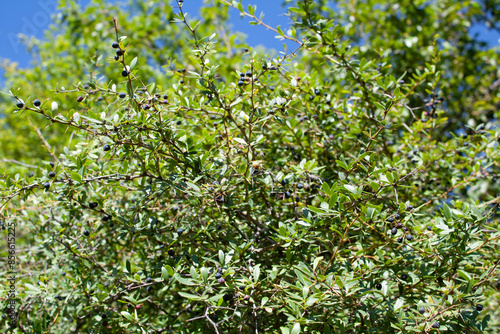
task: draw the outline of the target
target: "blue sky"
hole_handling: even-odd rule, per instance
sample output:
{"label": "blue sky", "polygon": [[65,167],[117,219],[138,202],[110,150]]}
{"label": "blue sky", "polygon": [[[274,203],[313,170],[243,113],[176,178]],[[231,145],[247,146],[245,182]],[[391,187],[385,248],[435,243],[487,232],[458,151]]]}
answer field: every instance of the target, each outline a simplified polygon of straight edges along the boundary
{"label": "blue sky", "polygon": [[[57,0],[12,0],[4,3],[0,15],[0,59],[5,58],[18,62],[21,67],[29,66],[31,58],[26,49],[22,44],[18,36],[19,33],[43,39],[43,33],[50,23],[50,15],[56,12]],[[242,19],[237,10],[233,10],[231,22],[234,28],[247,34],[247,41],[250,46],[264,45],[266,47],[281,50],[283,42],[275,38],[275,33],[260,26],[252,26],[248,24],[249,18]],[[257,6],[257,13],[265,11],[265,21],[274,26],[280,25],[285,28],[288,24],[288,18],[283,14],[284,10],[278,4],[282,2],[278,0],[243,0],[242,3],[246,5],[250,3]],[[480,38],[493,45],[498,46],[500,37],[498,33],[489,31],[483,27],[475,26],[471,31],[479,33]],[[185,0],[183,10],[196,17],[203,0]],[[81,4],[86,4],[91,0],[79,0]],[[290,48],[294,48],[293,43],[287,43]],[[0,83],[4,82],[0,76]]]}

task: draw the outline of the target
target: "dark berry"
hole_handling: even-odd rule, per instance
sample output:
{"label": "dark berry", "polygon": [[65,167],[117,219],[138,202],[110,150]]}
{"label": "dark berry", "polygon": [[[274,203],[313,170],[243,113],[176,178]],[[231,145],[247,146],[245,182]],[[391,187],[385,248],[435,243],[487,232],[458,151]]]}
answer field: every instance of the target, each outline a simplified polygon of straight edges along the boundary
{"label": "dark berry", "polygon": [[391,233],[394,235],[398,234],[397,233],[397,229],[398,228],[394,227],[391,229]]}
{"label": "dark berry", "polygon": [[402,237],[398,237],[397,242],[402,243],[403,239]]}
{"label": "dark berry", "polygon": [[407,274],[403,274],[405,273],[401,274],[401,278],[402,280],[406,280],[408,278]]}
{"label": "dark berry", "polygon": [[382,285],[379,283],[377,283],[375,287],[376,287],[377,290],[381,290],[382,289]]}
{"label": "dark berry", "polygon": [[151,277],[147,277],[146,280],[147,284],[148,283],[152,282],[152,278]]}
{"label": "dark berry", "polygon": [[119,43],[117,42],[113,42],[112,44],[112,48],[116,48],[115,49],[119,48]]}
{"label": "dark berry", "polygon": [[43,186],[45,189],[49,189],[50,187],[50,183],[49,182],[45,182],[44,184],[43,182]]}
{"label": "dark berry", "polygon": [[33,102],[33,105],[37,107],[41,105],[41,101],[37,99],[36,98]]}
{"label": "dark berry", "polygon": [[244,85],[244,81],[240,80],[239,80],[237,84],[239,85],[237,86],[241,86],[240,87]]}
{"label": "dark berry", "polygon": [[223,300],[226,302],[228,302],[233,299],[233,294],[229,293],[228,293],[223,296]]}
{"label": "dark berry", "polygon": [[215,274],[215,278],[218,279],[222,277],[222,274],[218,272],[216,273]]}
{"label": "dark berry", "polygon": [[121,50],[117,50],[116,53],[117,56],[122,56],[123,55],[123,51]]}
{"label": "dark berry", "polygon": [[439,322],[435,322],[432,326],[434,328],[439,328],[440,326]]}
{"label": "dark berry", "polygon": [[119,98],[123,98],[122,99],[126,97],[126,93],[123,93],[123,92],[119,94]]}
{"label": "dark berry", "polygon": [[107,144],[103,146],[103,150],[105,151],[109,151],[110,149],[110,145]]}
{"label": "dark berry", "polygon": [[218,279],[218,283],[221,284],[225,283],[225,279],[221,277],[221,278]]}
{"label": "dark berry", "polygon": [[424,307],[419,307],[418,311],[419,311],[420,314],[424,314],[425,312],[425,311]]}
{"label": "dark berry", "polygon": [[80,96],[77,98],[77,102],[82,102],[84,98],[83,96]]}
{"label": "dark berry", "polygon": [[397,223],[396,226],[398,229],[403,227],[402,223]]}
{"label": "dark berry", "polygon": [[97,207],[98,205],[98,203],[96,202],[90,202],[89,205],[90,208],[93,209]]}
{"label": "dark berry", "polygon": [[431,226],[427,226],[427,230],[431,231],[432,229],[432,227]]}
{"label": "dark berry", "polygon": [[172,250],[168,250],[168,255],[170,256],[174,256],[175,254],[176,253]]}
{"label": "dark berry", "polygon": [[50,163],[49,161],[49,165],[53,168],[55,165],[55,163],[51,161]]}
{"label": "dark berry", "polygon": [[24,103],[20,101],[18,101],[16,105],[18,108],[23,108],[24,107]]}
{"label": "dark berry", "polygon": [[303,184],[301,183],[297,183],[297,187],[298,189],[302,189],[303,188]]}
{"label": "dark berry", "polygon": [[481,304],[477,304],[476,306],[476,310],[479,312],[481,312],[483,310],[483,306]]}
{"label": "dark berry", "polygon": [[177,232],[179,235],[183,233],[185,231],[181,228],[180,228],[176,230],[178,231]]}
{"label": "dark berry", "polygon": [[110,220],[111,218],[111,216],[105,216],[102,218],[103,219],[101,220],[105,222]]}
{"label": "dark berry", "polygon": [[252,72],[250,71],[248,71],[244,74],[248,77],[252,77]]}
{"label": "dark berry", "polygon": [[315,95],[320,95],[320,93],[321,93],[319,89],[316,88],[314,91]]}
{"label": "dark berry", "polygon": [[119,56],[115,55],[114,58],[114,60],[118,61],[119,60]]}
{"label": "dark berry", "polygon": [[406,235],[406,239],[409,241],[410,241],[414,238],[413,237],[411,234],[407,234],[409,235]]}
{"label": "dark berry", "polygon": [[54,171],[50,171],[48,174],[48,176],[52,178],[55,177],[55,172]]}
{"label": "dark berry", "polygon": [[151,105],[147,104],[146,103],[143,107],[144,110],[149,110],[151,107]]}
{"label": "dark berry", "polygon": [[123,70],[122,72],[122,76],[125,77],[127,77],[129,73],[127,70]]}
{"label": "dark berry", "polygon": [[89,236],[90,234],[91,233],[87,230],[86,230],[82,233],[86,236]]}

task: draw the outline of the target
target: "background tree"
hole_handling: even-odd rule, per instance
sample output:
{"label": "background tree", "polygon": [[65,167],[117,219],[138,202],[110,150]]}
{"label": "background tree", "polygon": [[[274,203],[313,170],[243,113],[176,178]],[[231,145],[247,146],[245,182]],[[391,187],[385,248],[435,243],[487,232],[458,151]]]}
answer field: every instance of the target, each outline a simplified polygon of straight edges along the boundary
{"label": "background tree", "polygon": [[[200,9],[201,21],[193,21],[182,9],[182,0],[174,4],[132,0],[124,9],[98,0],[83,9],[69,1],[61,1],[61,14],[44,41],[34,44],[41,61],[26,71],[8,67],[6,92],[2,96],[3,115],[1,213],[6,225],[16,224],[16,253],[21,277],[17,282],[19,314],[17,324],[3,320],[5,331],[52,333],[85,332],[121,333],[140,332],[213,333],[373,333],[452,331],[497,332],[500,326],[498,310],[498,142],[498,50],[486,48],[467,32],[473,22],[490,22],[496,7],[489,3],[445,1],[418,3],[338,2],[334,8],[321,1],[284,1],[293,24],[288,31],[271,27],[253,7],[220,0]],[[230,6],[296,44],[296,48],[274,55],[245,45],[227,27]],[[9,302],[5,288],[1,307]]]}

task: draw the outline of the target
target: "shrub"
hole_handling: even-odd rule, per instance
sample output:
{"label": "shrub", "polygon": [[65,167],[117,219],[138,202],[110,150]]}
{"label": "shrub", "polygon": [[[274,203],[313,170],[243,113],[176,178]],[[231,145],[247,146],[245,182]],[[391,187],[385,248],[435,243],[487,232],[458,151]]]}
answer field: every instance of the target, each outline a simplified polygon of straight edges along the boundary
{"label": "shrub", "polygon": [[[294,23],[288,32],[272,28],[280,37],[296,43],[297,49],[273,56],[238,43],[225,27],[217,33],[214,25],[224,26],[231,5],[260,25],[266,24],[251,5],[246,9],[236,2],[218,1],[201,10],[203,21],[188,20],[180,1],[174,6],[147,1],[128,4],[137,14],[131,18],[111,5],[95,3],[84,11],[70,6],[62,9],[61,34],[41,45],[42,65],[9,77],[11,101],[19,107],[4,119],[9,129],[3,170],[1,211],[5,221],[18,227],[18,306],[18,323],[3,321],[6,330],[16,325],[21,332],[184,333],[374,333],[450,331],[494,332],[499,329],[498,304],[498,167],[498,132],[491,109],[499,95],[492,89],[484,99],[457,82],[467,72],[466,84],[485,92],[492,83],[471,73],[480,63],[473,59],[460,70],[452,65],[461,47],[434,35],[438,26],[451,35],[456,26],[444,26],[457,15],[451,10],[440,16],[442,2],[409,8],[398,7],[395,14],[358,3],[360,13],[393,18],[366,31],[375,22],[359,17],[360,25],[341,19],[353,9],[339,5],[339,12],[327,7],[325,2],[297,1],[287,8]],[[418,30],[417,17],[434,20],[424,27],[426,34],[405,35],[403,41],[393,38],[400,29]],[[447,1],[465,12],[454,24],[466,26],[478,15],[474,5],[468,11],[457,2]],[[474,112],[464,116],[455,105],[468,99],[474,101]],[[474,49],[476,56],[498,58],[494,51]],[[35,85],[32,75],[48,71]],[[16,131],[32,128],[31,132],[15,137]],[[31,165],[37,165],[33,175],[27,174]],[[405,16],[410,27],[400,28]],[[499,78],[484,65],[481,70]],[[43,102],[34,107],[33,96]]]}

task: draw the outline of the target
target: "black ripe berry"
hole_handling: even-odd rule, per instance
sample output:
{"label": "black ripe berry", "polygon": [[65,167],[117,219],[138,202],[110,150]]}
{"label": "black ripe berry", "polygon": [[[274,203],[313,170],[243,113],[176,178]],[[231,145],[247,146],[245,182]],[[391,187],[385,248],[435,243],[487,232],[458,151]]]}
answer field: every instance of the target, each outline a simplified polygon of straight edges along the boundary
{"label": "black ripe berry", "polygon": [[408,278],[407,274],[403,273],[402,275],[401,273],[401,278],[402,280],[406,280]]}
{"label": "black ripe berry", "polygon": [[176,232],[180,235],[185,231],[181,228],[179,228],[179,230],[178,228]]}
{"label": "black ripe berry", "polygon": [[221,278],[218,279],[218,283],[221,284],[225,283],[225,279],[221,277]]}
{"label": "black ripe berry", "polygon": [[116,48],[115,49],[119,48],[119,43],[117,42],[113,42],[112,44],[112,48]]}
{"label": "black ripe berry", "polygon": [[97,207],[98,205],[98,203],[96,202],[90,202],[89,205],[90,208],[93,209]]}
{"label": "black ripe berry", "polygon": [[175,252],[174,251],[170,249],[169,251],[168,249],[168,255],[170,256],[174,256],[175,254]]}
{"label": "black ripe berry", "polygon": [[418,311],[419,311],[420,314],[424,314],[425,312],[425,311],[424,307],[419,307]]}
{"label": "black ripe berry", "polygon": [[23,108],[24,107],[24,103],[20,101],[18,101],[16,105],[18,108]]}
{"label": "black ripe berry", "polygon": [[147,277],[146,280],[147,284],[148,283],[152,282],[152,278],[151,277]]}
{"label": "black ripe berry", "polygon": [[126,93],[123,93],[123,92],[119,94],[119,98],[123,98],[122,99],[126,97]]}
{"label": "black ripe berry", "polygon": [[37,107],[41,105],[41,101],[37,99],[36,98],[33,102],[33,105]]}
{"label": "black ripe berry", "polygon": [[80,96],[77,98],[77,102],[82,102],[84,98],[83,96]]}
{"label": "black ripe berry", "polygon": [[127,70],[123,70],[122,72],[122,76],[125,77],[127,77],[129,73]]}
{"label": "black ripe berry", "polygon": [[398,228],[394,227],[391,229],[391,233],[394,235],[398,234],[397,233],[397,229]]}
{"label": "black ripe berry", "polygon": [[410,241],[414,238],[413,237],[411,234],[407,234],[409,235],[406,235],[406,239],[409,241]]}
{"label": "black ripe berry", "polygon": [[301,183],[297,183],[297,187],[298,189],[302,189],[303,188],[303,184]]}
{"label": "black ripe berry", "polygon": [[115,55],[114,58],[115,61],[118,61],[119,60],[119,56]]}
{"label": "black ripe berry", "polygon": [[227,302],[231,301],[233,298],[233,294],[229,293],[228,293],[224,295],[223,298],[224,301]]}
{"label": "black ripe berry", "polygon": [[247,71],[246,74],[247,77],[252,77],[252,72],[251,71]]}
{"label": "black ripe berry", "polygon": [[50,171],[48,174],[48,176],[52,178],[55,177],[55,172],[54,171]]}
{"label": "black ripe berry", "polygon": [[89,236],[90,234],[91,233],[87,230],[86,230],[82,233],[86,236]]}
{"label": "black ripe berry", "polygon": [[240,87],[244,85],[244,81],[240,80],[239,80],[237,84],[239,85],[237,86],[241,86]]}
{"label": "black ripe berry", "polygon": [[387,221],[391,223],[394,222],[394,218],[392,216],[388,218]]}
{"label": "black ripe berry", "polygon": [[399,218],[400,220],[400,215],[399,214],[395,214],[394,217],[394,218],[398,220]]}
{"label": "black ripe berry", "polygon": [[122,56],[123,55],[123,51],[121,50],[117,50],[116,53],[117,56]]}
{"label": "black ripe berry", "polygon": [[439,322],[435,322],[432,326],[434,328],[439,328],[440,326]]}
{"label": "black ripe berry", "polygon": [[216,275],[214,275],[216,279],[218,279],[222,277],[222,274],[218,272],[216,273],[214,274]]}
{"label": "black ripe berry", "polygon": [[48,190],[50,187],[50,183],[49,182],[45,182],[44,184],[43,182],[43,187]]}
{"label": "black ripe berry", "polygon": [[377,283],[375,287],[376,287],[377,290],[381,290],[382,289],[382,285],[379,283]]}
{"label": "black ripe berry", "polygon": [[320,93],[321,93],[319,89],[316,88],[314,91],[315,95],[320,95]]}
{"label": "black ripe berry", "polygon": [[240,76],[242,79],[245,75],[245,73],[241,72],[240,75]]}
{"label": "black ripe berry", "polygon": [[476,310],[479,312],[481,312],[483,310],[483,306],[481,304],[477,304],[476,306]]}
{"label": "black ripe berry", "polygon": [[110,145],[107,144],[103,146],[103,150],[105,151],[109,151],[110,149]]}

